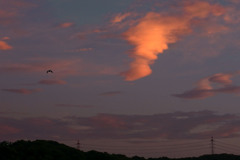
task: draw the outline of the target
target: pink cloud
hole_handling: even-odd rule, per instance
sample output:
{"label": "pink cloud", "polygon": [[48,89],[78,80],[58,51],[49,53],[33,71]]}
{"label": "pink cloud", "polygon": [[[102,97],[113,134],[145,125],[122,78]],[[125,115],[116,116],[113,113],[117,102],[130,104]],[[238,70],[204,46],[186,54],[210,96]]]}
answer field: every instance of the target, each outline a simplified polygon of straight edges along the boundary
{"label": "pink cloud", "polygon": [[240,3],[238,3],[240,2],[236,3],[227,8],[227,11],[225,15],[224,16],[225,23],[226,22],[230,24],[236,24],[240,22],[240,17],[239,19],[240,13],[239,9],[238,11],[239,5]]}
{"label": "pink cloud", "polygon": [[[84,134],[81,135],[87,138],[92,139],[92,138],[97,139],[108,136],[109,138],[116,139],[126,139],[136,138],[147,139],[151,138],[156,139],[156,138],[177,139],[189,139],[208,138],[213,135],[216,137],[229,137],[234,136],[239,132],[233,129],[238,126],[240,122],[240,118],[236,115],[226,114],[222,115],[216,114],[210,111],[200,111],[198,112],[178,112],[161,114],[149,115],[123,115],[105,114],[101,114],[91,117],[73,117],[72,120],[80,126],[85,126],[85,128],[92,128],[89,130],[85,130],[86,135]],[[234,130],[229,135],[221,135],[230,130]],[[79,130],[79,132],[84,132],[83,130]],[[207,129],[204,127],[206,125]]]}
{"label": "pink cloud", "polygon": [[71,39],[77,38],[78,39],[85,40],[89,37],[87,36],[98,35],[99,35],[103,33],[107,32],[107,28],[103,28],[97,27],[95,28],[88,29],[90,28],[88,28],[84,31],[79,32],[74,34],[74,35],[71,36]]}
{"label": "pink cloud", "polygon": [[240,93],[240,86],[233,86],[229,85],[231,86],[226,86],[222,88],[215,89],[214,91],[217,93],[227,93],[236,94]]}
{"label": "pink cloud", "polygon": [[4,10],[0,10],[0,18],[11,18],[17,16],[17,15],[16,11],[10,11]]}
{"label": "pink cloud", "polygon": [[87,105],[75,104],[56,104],[57,107],[65,107],[70,108],[68,107],[72,108],[70,107],[77,108],[92,108],[95,106],[91,105]]}
{"label": "pink cloud", "polygon": [[215,16],[219,16],[224,14],[226,10],[225,9],[224,7],[218,4],[210,4],[209,2],[199,1],[185,1],[184,11],[185,11],[188,16],[195,18],[195,17],[200,18],[205,18],[207,17],[211,14]]}
{"label": "pink cloud", "polygon": [[82,48],[78,49],[66,50],[66,52],[84,52],[93,50],[93,48]]}
{"label": "pink cloud", "polygon": [[24,15],[22,11],[23,10],[25,10],[29,8],[36,7],[36,4],[23,1],[24,0],[12,0],[10,1],[0,1],[0,24],[3,25],[8,25],[13,24],[17,22],[19,22],[19,17],[23,16]]}
{"label": "pink cloud", "polygon": [[177,42],[180,36],[188,34],[192,31],[192,24],[194,19],[205,19],[210,16],[219,16],[223,14],[225,10],[222,6],[215,4],[212,5],[207,2],[197,1],[186,3],[185,4],[182,9],[182,14],[174,15],[170,15],[152,12],[147,13],[144,17],[139,19],[137,24],[131,27],[123,34],[125,39],[131,44],[135,46],[135,47],[130,55],[130,57],[134,59],[130,64],[130,69],[120,74],[126,78],[124,79],[128,81],[132,81],[151,75],[152,71],[150,67],[158,57],[158,54],[162,54],[166,50],[168,49],[169,44]]}
{"label": "pink cloud", "polygon": [[205,27],[203,33],[205,35],[211,36],[212,35],[219,33],[227,33],[231,31],[231,30],[230,28],[223,25],[217,24],[210,24],[207,26],[203,26]]}
{"label": "pink cloud", "polygon": [[41,84],[50,85],[60,84],[61,85],[66,84],[66,81],[55,79],[44,79],[42,80],[41,80],[37,83]]}
{"label": "pink cloud", "polygon": [[8,7],[12,7],[17,8],[15,7],[20,8],[27,8],[36,7],[36,4],[29,2],[24,1],[26,0],[12,0],[10,1],[1,1],[0,4],[1,6]]}
{"label": "pink cloud", "polygon": [[39,92],[42,90],[40,89],[28,89],[23,88],[19,89],[2,89],[2,91],[10,92],[14,93],[23,94],[30,94],[34,93]]}
{"label": "pink cloud", "polygon": [[[173,96],[180,98],[191,99],[202,99],[210,97],[215,95],[218,93],[230,93],[235,94],[240,93],[240,86],[234,86],[233,87],[231,78],[235,76],[239,75],[239,72],[234,72],[236,73],[220,73],[201,79],[198,83],[197,81],[196,87],[191,90],[186,91],[181,94],[174,94]],[[221,87],[217,88],[213,88],[212,85],[212,83],[216,83],[221,84]]]}
{"label": "pink cloud", "polygon": [[11,50],[12,48],[12,46],[11,46],[4,41],[1,41],[0,39],[0,50]]}
{"label": "pink cloud", "polygon": [[0,124],[0,135],[7,135],[16,134],[20,132],[20,129],[18,129],[14,127],[8,125]]}
{"label": "pink cloud", "polygon": [[109,140],[125,140],[138,139],[145,140],[161,138],[178,140],[185,139],[202,139],[211,137],[213,135],[217,138],[235,137],[235,136],[239,137],[239,131],[240,117],[233,114],[216,114],[210,111],[198,111],[196,112],[179,112],[159,114],[149,115],[125,115],[103,114],[99,114],[95,116],[87,117],[67,117],[58,119],[44,117],[30,118],[24,118],[16,119],[12,118],[0,117],[0,121],[5,123],[0,125],[0,133],[3,139],[11,139],[15,138],[20,139],[26,137],[30,139],[39,138],[43,139],[45,138],[49,139],[57,136],[60,139],[72,139],[99,140],[108,137]]}
{"label": "pink cloud", "polygon": [[215,95],[213,91],[211,90],[207,90],[195,89],[191,89],[193,90],[186,91],[181,94],[174,94],[173,96],[180,98],[191,99],[204,99]]}
{"label": "pink cloud", "polygon": [[57,27],[64,28],[68,28],[73,26],[75,24],[71,22],[66,22],[61,24]]}
{"label": "pink cloud", "polygon": [[8,62],[10,63],[1,63],[0,66],[0,73],[19,73],[38,74],[43,73],[45,74],[47,70],[51,69],[54,73],[51,75],[58,78],[60,78],[68,76],[90,76],[95,75],[93,76],[104,75],[114,75],[118,73],[118,71],[112,67],[111,67],[104,65],[96,64],[84,61],[81,59],[57,59],[37,58],[31,58],[33,59],[29,59],[25,62],[21,63]]}
{"label": "pink cloud", "polygon": [[240,2],[237,0],[230,0],[231,2],[235,4],[239,4]]}
{"label": "pink cloud", "polygon": [[[101,149],[106,152],[115,153],[119,153],[124,152],[134,154],[137,148],[141,150],[136,154],[141,156],[141,152],[144,151],[145,157],[148,152],[150,156],[153,156],[152,148],[158,153],[158,157],[162,156],[164,152],[168,152],[171,157],[174,151],[179,152],[179,147],[187,145],[189,149],[186,149],[188,157],[193,148],[196,156],[196,151],[199,151],[199,144],[207,150],[203,153],[209,152],[209,141],[211,136],[214,136],[215,143],[220,144],[219,141],[224,141],[231,138],[238,139],[240,136],[239,131],[240,117],[235,114],[220,114],[209,111],[197,111],[195,112],[183,112],[163,113],[151,115],[139,115],[101,114],[93,116],[66,117],[60,118],[37,117],[23,118],[19,118],[17,119],[4,116],[0,116],[0,122],[4,122],[4,127],[0,127],[0,134],[2,139],[9,141],[24,139],[32,140],[39,139],[49,139],[64,143],[74,147],[78,139],[85,150],[96,150]],[[119,145],[120,149],[123,151],[119,151]]]}
{"label": "pink cloud", "polygon": [[99,115],[91,118],[93,119],[90,119],[100,127],[109,128],[109,127],[112,128],[125,128],[126,126],[125,122],[121,119],[116,116],[112,115],[105,114],[101,114]]}
{"label": "pink cloud", "polygon": [[232,126],[232,127],[228,129],[230,130],[225,130],[225,132],[223,132],[219,135],[222,137],[227,137],[234,136],[232,135],[238,136],[238,134],[240,131],[240,127],[238,126]]}
{"label": "pink cloud", "polygon": [[29,118],[29,119],[31,122],[30,123],[37,126],[42,126],[47,127],[45,126],[50,126],[54,125],[54,121],[50,119],[42,117],[39,117],[35,118]]}
{"label": "pink cloud", "polygon": [[108,92],[104,92],[99,95],[104,96],[113,96],[118,95],[123,93],[120,91],[110,91]]}
{"label": "pink cloud", "polygon": [[5,37],[1,38],[1,40],[9,40],[11,38],[9,37]]}

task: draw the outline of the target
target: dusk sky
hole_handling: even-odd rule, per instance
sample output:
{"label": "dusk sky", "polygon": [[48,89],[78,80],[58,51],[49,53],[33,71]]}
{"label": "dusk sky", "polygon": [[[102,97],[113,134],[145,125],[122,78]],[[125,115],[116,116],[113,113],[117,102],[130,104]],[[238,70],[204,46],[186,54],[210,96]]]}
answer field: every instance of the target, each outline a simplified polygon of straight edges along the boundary
{"label": "dusk sky", "polygon": [[[228,144],[236,145],[240,140],[240,19],[240,0],[92,0],[40,0],[36,1],[22,0],[0,0],[0,141],[6,140],[11,141],[22,139],[32,140],[39,139],[50,139],[72,146],[79,140],[83,150],[97,149],[110,152],[144,156],[182,156],[206,154],[210,153],[210,140],[211,136]],[[157,148],[169,144],[169,146],[188,145],[179,154],[170,147],[161,154]],[[198,150],[188,151],[189,144],[202,144],[202,148]],[[46,73],[50,68],[54,73]],[[221,153],[221,149],[215,152]],[[140,146],[139,150],[135,149]]]}

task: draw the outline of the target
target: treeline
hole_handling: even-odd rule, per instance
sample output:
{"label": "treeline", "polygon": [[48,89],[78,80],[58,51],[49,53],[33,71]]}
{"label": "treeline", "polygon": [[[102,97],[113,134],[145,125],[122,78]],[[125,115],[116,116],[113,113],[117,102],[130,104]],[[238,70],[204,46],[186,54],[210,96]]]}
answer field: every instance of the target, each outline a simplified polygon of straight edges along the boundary
{"label": "treeline", "polygon": [[0,142],[0,160],[240,160],[240,156],[227,154],[210,155],[206,155],[198,157],[183,158],[173,159],[165,157],[157,158],[152,158],[144,159],[146,158],[136,156],[132,157],[128,157],[124,155],[116,154],[109,154],[105,152],[104,153],[95,151],[84,152],[57,142],[53,141],[40,140],[32,141],[25,141],[21,140],[13,143],[7,142]]}

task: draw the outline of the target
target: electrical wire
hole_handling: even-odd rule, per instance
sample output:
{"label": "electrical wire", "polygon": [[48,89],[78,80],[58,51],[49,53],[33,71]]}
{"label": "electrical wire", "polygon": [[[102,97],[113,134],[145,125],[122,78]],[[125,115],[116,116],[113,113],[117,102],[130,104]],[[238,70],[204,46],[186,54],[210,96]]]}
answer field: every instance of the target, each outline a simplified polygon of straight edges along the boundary
{"label": "electrical wire", "polygon": [[[150,156],[155,155],[159,157],[164,156],[174,155],[176,156],[181,154],[181,155],[185,154],[187,155],[195,153],[201,155],[205,154],[212,149],[212,145],[215,152],[224,153],[224,152],[233,154],[234,153],[239,153],[240,149],[240,146],[234,144],[230,144],[222,141],[218,139],[219,140],[214,140],[212,144],[211,141],[198,140],[193,142],[179,142],[175,143],[174,141],[161,141],[147,145],[143,145],[145,146],[131,144],[131,145],[117,145],[98,144],[80,143],[81,145],[81,150],[87,151],[94,150],[102,152],[115,153],[117,154],[122,153],[130,155],[148,155]],[[70,142],[74,140],[66,140]]]}

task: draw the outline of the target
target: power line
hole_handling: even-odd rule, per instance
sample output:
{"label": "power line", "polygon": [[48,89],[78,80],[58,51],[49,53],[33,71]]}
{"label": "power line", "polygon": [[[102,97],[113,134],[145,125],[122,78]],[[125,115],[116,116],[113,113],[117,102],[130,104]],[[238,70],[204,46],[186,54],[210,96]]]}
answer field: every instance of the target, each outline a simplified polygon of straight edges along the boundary
{"label": "power line", "polygon": [[199,147],[207,147],[210,145],[207,143],[201,143],[203,144],[198,144],[192,145],[194,144],[189,145],[175,146],[174,145],[170,146],[164,146],[166,145],[159,146],[155,145],[157,146],[146,146],[139,148],[141,147],[136,148],[136,146],[114,146],[98,145],[82,144],[82,146],[90,147],[95,148],[113,149],[124,149],[134,147],[131,149],[136,150],[153,150],[170,149],[174,149],[178,150],[185,149],[189,149]]}
{"label": "power line", "polygon": [[[169,144],[170,143],[164,144],[161,143],[161,142],[157,145],[151,146],[155,148],[157,147],[159,148],[164,147],[162,148],[170,147],[168,148],[175,147],[182,147],[186,146],[186,147],[190,146],[188,147],[199,145],[208,145],[208,143],[206,142],[201,141],[197,141],[197,142],[179,143]],[[104,147],[111,148],[125,148],[130,146],[132,145],[116,145],[118,146],[114,145],[104,145]],[[85,146],[99,147],[103,147],[103,145],[93,144],[95,145],[83,143],[81,144]],[[152,147],[150,146],[144,146],[147,148]],[[134,146],[133,144],[132,146]]]}
{"label": "power line", "polygon": [[235,144],[231,144],[217,140],[215,141],[218,143],[220,143],[224,145],[228,145],[234,147],[240,148],[240,146]]}
{"label": "power line", "polygon": [[218,144],[217,143],[216,148],[220,147],[234,151],[232,150],[234,150],[238,152],[239,150],[239,149],[232,147],[220,144]]}
{"label": "power line", "polygon": [[226,153],[231,153],[232,155],[233,151],[233,150],[225,147],[219,146],[216,147],[217,150],[221,150],[225,152]]}
{"label": "power line", "polygon": [[119,154],[134,155],[148,155],[169,156],[177,155],[181,154],[181,155],[185,154],[187,156],[191,154],[191,155],[202,154],[206,154],[209,150],[209,146],[210,148],[210,152],[211,154],[222,153],[224,152],[233,154],[234,152],[239,154],[240,146],[233,144],[227,143],[220,140],[215,140],[212,136],[210,140],[210,141],[200,140],[192,142],[185,142],[181,141],[180,143],[178,140],[175,144],[173,141],[165,142],[153,143],[146,145],[129,144],[129,143],[125,145],[126,144],[121,143],[121,145],[117,145],[97,144],[81,143],[81,147],[80,145],[80,141],[78,140],[76,144],[76,149],[80,149],[85,151],[94,150],[102,152],[106,152]]}

